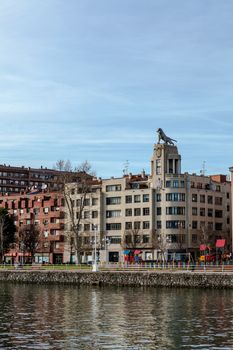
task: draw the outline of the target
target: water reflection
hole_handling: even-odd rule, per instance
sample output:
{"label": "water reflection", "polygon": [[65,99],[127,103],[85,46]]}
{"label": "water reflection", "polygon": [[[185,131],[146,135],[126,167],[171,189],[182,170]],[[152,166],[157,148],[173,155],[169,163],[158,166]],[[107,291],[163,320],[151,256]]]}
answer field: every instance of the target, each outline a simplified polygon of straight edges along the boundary
{"label": "water reflection", "polygon": [[120,288],[110,287],[106,288],[90,287],[47,286],[0,284],[0,348],[9,349],[125,349],[137,350],[142,349],[233,349],[232,305],[231,301],[233,294],[230,290],[222,291],[204,290],[140,288]]}

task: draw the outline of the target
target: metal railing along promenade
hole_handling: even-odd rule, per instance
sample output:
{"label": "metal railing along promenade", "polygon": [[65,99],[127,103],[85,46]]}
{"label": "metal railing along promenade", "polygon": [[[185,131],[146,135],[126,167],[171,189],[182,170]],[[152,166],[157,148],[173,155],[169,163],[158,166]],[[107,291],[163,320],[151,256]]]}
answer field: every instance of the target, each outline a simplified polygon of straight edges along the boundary
{"label": "metal railing along promenade", "polygon": [[[226,262],[209,263],[205,263],[173,262],[154,262],[132,263],[98,263],[98,270],[101,271],[166,271],[173,272],[179,271],[202,272],[233,272],[233,261],[228,261]],[[29,264],[21,265],[17,264],[13,265],[7,264],[0,264],[0,270],[24,270],[28,271],[39,270],[53,270],[60,271],[64,270],[69,271],[92,271],[92,265],[82,264],[78,265],[74,264],[61,264],[57,265],[53,264]]]}

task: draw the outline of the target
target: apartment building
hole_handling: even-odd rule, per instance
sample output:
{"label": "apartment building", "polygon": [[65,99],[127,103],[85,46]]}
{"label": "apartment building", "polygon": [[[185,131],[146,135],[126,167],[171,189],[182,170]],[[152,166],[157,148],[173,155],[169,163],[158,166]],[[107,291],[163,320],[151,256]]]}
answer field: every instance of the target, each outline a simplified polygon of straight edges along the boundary
{"label": "apartment building", "polygon": [[28,167],[17,167],[4,164],[5,165],[0,165],[0,193],[2,194],[9,193],[7,194],[14,193],[19,193],[23,192],[27,189],[33,187],[40,189],[46,188],[52,191],[57,190],[59,176],[60,176],[62,172],[51,169],[43,168],[42,165],[40,169]]}
{"label": "apartment building", "polygon": [[[35,262],[40,263],[63,263],[64,262],[64,218],[63,199],[55,192],[41,192],[34,194],[9,194],[0,197],[0,207],[8,209],[9,213],[13,215],[16,228],[16,237],[20,229],[28,225],[33,224],[37,227],[40,232],[40,241],[35,256]],[[31,260],[29,254],[23,251],[23,247],[17,239],[16,242],[10,251],[5,256],[5,261],[13,263],[16,262],[28,262]]]}
{"label": "apartment building", "polygon": [[[231,206],[233,202],[233,167],[230,167],[229,169],[231,173]],[[233,236],[233,210],[231,210],[231,226],[232,234]],[[233,237],[232,236],[232,241],[233,241]]]}
{"label": "apartment building", "polygon": [[[176,257],[189,253],[193,255],[197,255],[203,236],[206,240],[210,236],[226,239],[226,248],[231,250],[231,186],[225,175],[218,175],[208,176],[184,173],[181,172],[181,158],[176,145],[155,143],[151,163],[151,175],[146,175],[144,171],[138,175],[129,174],[119,178],[113,178],[96,181],[87,197],[80,228],[84,243],[83,256],[83,263],[93,259],[95,229],[98,237],[97,246],[98,254],[100,261],[115,262],[129,261],[129,258],[146,261],[161,258],[162,242],[165,247],[167,258]],[[81,200],[82,194],[73,192],[73,202]]]}

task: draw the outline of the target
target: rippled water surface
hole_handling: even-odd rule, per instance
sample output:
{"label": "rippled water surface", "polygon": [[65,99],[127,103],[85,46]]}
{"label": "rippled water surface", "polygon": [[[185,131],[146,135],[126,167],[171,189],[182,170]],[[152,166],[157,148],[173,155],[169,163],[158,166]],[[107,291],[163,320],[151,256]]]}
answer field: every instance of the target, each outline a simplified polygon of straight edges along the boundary
{"label": "rippled water surface", "polygon": [[0,349],[123,349],[233,349],[233,291],[223,291],[201,290],[141,288],[91,287],[51,286],[19,285],[5,283],[0,285]]}

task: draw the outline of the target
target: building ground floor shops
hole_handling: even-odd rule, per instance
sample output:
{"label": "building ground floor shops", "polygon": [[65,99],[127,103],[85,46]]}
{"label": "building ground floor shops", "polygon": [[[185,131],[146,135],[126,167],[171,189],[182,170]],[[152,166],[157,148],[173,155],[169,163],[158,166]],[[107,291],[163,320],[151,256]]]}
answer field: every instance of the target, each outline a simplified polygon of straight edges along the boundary
{"label": "building ground floor shops", "polygon": [[35,254],[34,258],[33,260],[31,256],[29,253],[25,253],[12,251],[13,252],[6,253],[4,256],[4,263],[12,265],[16,264],[20,264],[22,265],[35,263],[38,264],[60,264],[64,263],[64,260],[63,253],[55,253],[39,252]]}
{"label": "building ground floor shops", "polygon": [[[97,249],[96,252],[96,261],[103,264],[107,263],[122,263],[129,262],[134,263],[132,262],[138,263],[144,261],[153,261],[156,255],[154,250],[130,249],[123,250],[121,249],[115,249],[111,250],[111,249],[106,250],[106,249],[101,250]],[[81,252],[81,264],[92,264],[95,260],[95,249],[87,251]],[[75,263],[76,259],[75,254],[72,254],[71,257],[67,257],[67,263],[72,262],[70,263]]]}

